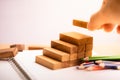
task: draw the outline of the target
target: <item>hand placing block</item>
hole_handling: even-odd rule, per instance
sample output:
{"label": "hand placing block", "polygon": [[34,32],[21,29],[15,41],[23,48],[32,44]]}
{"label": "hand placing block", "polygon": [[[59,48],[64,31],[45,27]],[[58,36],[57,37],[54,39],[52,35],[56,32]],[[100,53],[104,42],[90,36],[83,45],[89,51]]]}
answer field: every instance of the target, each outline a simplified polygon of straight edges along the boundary
{"label": "hand placing block", "polygon": [[18,49],[16,48],[7,48],[5,49],[0,49],[0,58],[10,58],[16,56],[16,55],[18,51]]}
{"label": "hand placing block", "polygon": [[37,56],[36,57],[36,58],[35,62],[40,64],[46,67],[54,70],[62,68],[62,63],[58,61],[48,57],[40,55],[39,55]]}
{"label": "hand placing block", "polygon": [[19,51],[23,51],[25,49],[25,45],[23,44],[12,44],[14,45],[10,45],[10,48],[16,47],[18,50]]}

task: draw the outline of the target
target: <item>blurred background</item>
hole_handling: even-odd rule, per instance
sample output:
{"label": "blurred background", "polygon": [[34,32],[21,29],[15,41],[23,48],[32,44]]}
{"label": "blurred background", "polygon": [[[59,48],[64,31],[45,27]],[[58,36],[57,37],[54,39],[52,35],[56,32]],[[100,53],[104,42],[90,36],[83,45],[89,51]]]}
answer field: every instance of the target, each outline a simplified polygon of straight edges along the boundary
{"label": "blurred background", "polygon": [[75,19],[89,21],[90,16],[95,12],[98,11],[102,3],[102,0],[0,0],[0,44],[12,44],[16,43],[29,44],[50,44],[51,39],[52,40],[59,39],[59,33],[65,32],[74,31],[90,35],[94,37],[94,46],[93,50],[95,53],[95,55],[116,55],[120,54],[120,35],[117,34],[115,30],[114,31],[110,33],[106,33],[102,30],[92,31],[94,32],[88,31],[88,30],[73,26],[72,24],[72,20]]}

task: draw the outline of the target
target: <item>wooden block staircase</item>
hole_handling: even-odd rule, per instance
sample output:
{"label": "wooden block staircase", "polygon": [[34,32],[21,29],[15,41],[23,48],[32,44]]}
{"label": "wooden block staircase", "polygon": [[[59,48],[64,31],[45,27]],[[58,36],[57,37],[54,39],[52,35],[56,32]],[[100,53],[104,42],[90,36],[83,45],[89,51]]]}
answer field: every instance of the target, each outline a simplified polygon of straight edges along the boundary
{"label": "wooden block staircase", "polygon": [[59,38],[59,40],[52,40],[51,43],[51,47],[45,48],[43,50],[43,55],[37,55],[36,58],[35,62],[44,66],[53,70],[65,68],[78,65],[80,64],[80,59],[88,56],[88,57],[92,56],[93,41],[93,37],[83,34],[76,32],[67,32],[63,33],[60,33]]}

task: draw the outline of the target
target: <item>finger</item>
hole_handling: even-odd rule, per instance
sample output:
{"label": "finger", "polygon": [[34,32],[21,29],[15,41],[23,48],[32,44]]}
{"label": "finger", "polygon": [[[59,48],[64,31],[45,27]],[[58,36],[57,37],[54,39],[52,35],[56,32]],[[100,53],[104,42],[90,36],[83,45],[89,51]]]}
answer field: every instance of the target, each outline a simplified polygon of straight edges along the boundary
{"label": "finger", "polygon": [[117,28],[117,33],[120,34],[120,25],[118,25]]}
{"label": "finger", "polygon": [[99,12],[95,13],[97,14],[92,15],[89,22],[88,23],[87,27],[89,30],[93,30],[100,29],[102,25],[106,22],[105,20],[106,18]]}
{"label": "finger", "polygon": [[115,26],[116,25],[112,24],[108,23],[109,24],[104,24],[103,23],[102,28],[104,28],[104,31],[109,32],[111,32]]}

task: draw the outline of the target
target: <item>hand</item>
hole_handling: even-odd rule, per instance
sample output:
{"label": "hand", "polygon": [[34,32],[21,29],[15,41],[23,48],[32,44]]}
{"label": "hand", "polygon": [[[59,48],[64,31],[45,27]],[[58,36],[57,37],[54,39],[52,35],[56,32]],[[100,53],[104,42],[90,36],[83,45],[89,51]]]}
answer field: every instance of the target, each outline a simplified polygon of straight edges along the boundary
{"label": "hand", "polygon": [[89,21],[87,26],[89,30],[94,30],[102,28],[107,32],[111,32],[117,24],[117,28],[116,28],[118,33],[120,34],[120,0],[103,0],[103,3],[100,10],[91,16],[90,21]]}

